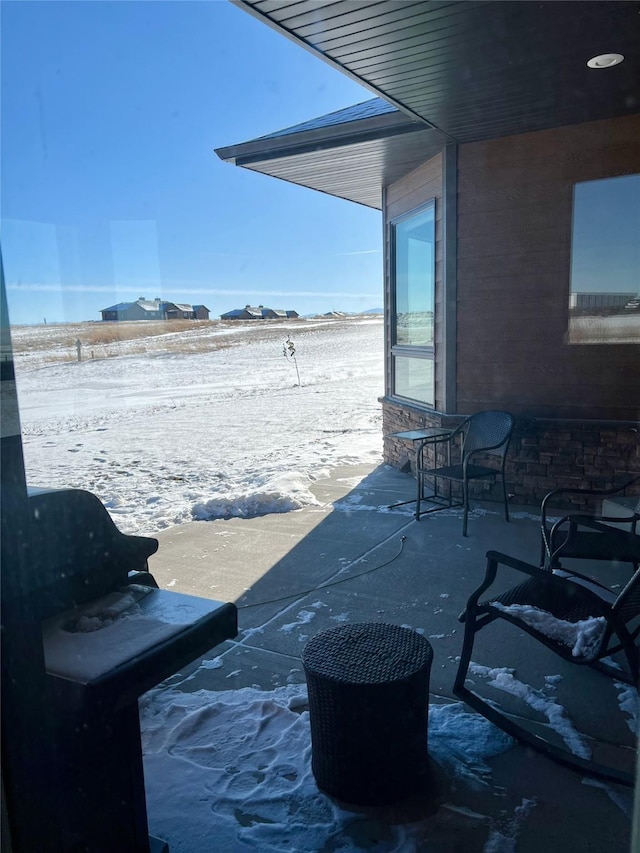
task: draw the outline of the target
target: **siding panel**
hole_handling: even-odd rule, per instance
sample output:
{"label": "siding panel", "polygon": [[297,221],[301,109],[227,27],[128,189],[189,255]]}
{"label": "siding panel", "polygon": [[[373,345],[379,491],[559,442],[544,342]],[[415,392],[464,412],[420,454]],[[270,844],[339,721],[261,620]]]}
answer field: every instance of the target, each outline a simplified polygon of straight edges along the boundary
{"label": "siding panel", "polygon": [[460,413],[499,406],[532,417],[640,419],[640,347],[636,345],[567,345],[573,183],[640,172],[640,115],[459,146],[458,166],[458,274],[457,389]]}
{"label": "siding panel", "polygon": [[387,203],[392,204],[418,188],[423,186],[433,180],[441,182],[442,168],[442,159],[440,154],[438,154],[391,185],[387,189]]}

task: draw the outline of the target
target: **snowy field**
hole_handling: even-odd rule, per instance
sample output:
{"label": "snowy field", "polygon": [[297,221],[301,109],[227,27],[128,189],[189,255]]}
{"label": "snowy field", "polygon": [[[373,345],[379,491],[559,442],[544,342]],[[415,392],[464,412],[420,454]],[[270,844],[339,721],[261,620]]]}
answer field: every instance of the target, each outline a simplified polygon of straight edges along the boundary
{"label": "snowy field", "polygon": [[[380,396],[383,392],[383,318],[375,316],[350,319],[232,324],[203,324],[142,338],[93,344],[88,336],[98,334],[100,325],[16,327],[12,332],[28,485],[87,489],[99,496],[123,533],[151,534],[163,528],[197,519],[244,517],[293,510],[316,502],[308,487],[340,464],[380,462],[382,449]],[[283,355],[283,345],[289,334],[294,343],[301,385],[292,360]],[[84,336],[83,361],[77,362],[74,341]]]}

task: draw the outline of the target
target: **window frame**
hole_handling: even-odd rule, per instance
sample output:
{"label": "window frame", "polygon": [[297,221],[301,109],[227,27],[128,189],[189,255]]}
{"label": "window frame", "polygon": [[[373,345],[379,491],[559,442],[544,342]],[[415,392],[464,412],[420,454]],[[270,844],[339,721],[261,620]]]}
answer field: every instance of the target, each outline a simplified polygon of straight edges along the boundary
{"label": "window frame", "polygon": [[[435,318],[436,296],[436,232],[437,198],[433,197],[424,203],[388,221],[389,237],[389,351],[390,362],[389,369],[390,396],[435,411]],[[397,241],[396,243],[397,226],[423,213],[428,210],[433,210],[433,247],[431,267],[433,285],[432,289],[433,295],[432,307],[433,315],[433,343],[428,345],[397,344],[396,277],[397,273],[396,260]],[[433,364],[433,377],[432,400],[429,402],[400,394],[396,390],[396,357],[430,360]]]}

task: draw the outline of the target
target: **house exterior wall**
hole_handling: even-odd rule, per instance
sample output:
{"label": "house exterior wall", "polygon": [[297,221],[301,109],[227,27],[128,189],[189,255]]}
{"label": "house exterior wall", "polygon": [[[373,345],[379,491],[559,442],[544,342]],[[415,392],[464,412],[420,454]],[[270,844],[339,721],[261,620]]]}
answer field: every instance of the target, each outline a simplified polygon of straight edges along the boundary
{"label": "house exterior wall", "polygon": [[465,414],[488,408],[506,408],[515,415],[576,419],[637,420],[640,416],[640,347],[633,344],[567,344],[570,278],[573,185],[578,182],[640,172],[640,115],[459,146],[458,156],[457,343],[457,389],[458,411]]}
{"label": "house exterior wall", "polygon": [[196,319],[194,311],[187,311],[181,308],[173,308],[166,310],[165,315],[166,319],[170,320],[183,319]]}
{"label": "house exterior wall", "polygon": [[151,320],[162,319],[161,313],[148,311],[144,309],[136,303],[132,303],[124,310],[118,312],[118,320],[126,321],[129,320]]}
{"label": "house exterior wall", "polygon": [[[441,415],[443,290],[441,229],[437,232],[436,299],[436,410],[383,397],[383,434],[422,427],[456,425],[463,416],[484,409],[505,409],[516,415],[517,423],[507,462],[507,487],[518,503],[537,504],[550,489],[561,486],[607,487],[620,480],[625,472],[640,471],[640,345],[567,344],[569,305],[573,185],[578,182],[640,172],[640,115],[458,146],[457,193],[457,251],[456,416]],[[443,192],[442,181],[435,178],[433,158],[385,191],[385,276],[388,307],[390,298],[389,220],[435,197],[437,206]],[[384,437],[384,459],[397,467],[414,467],[412,443]],[[501,500],[499,489],[480,482],[473,489],[476,495]],[[390,347],[390,331],[387,327],[387,354]]]}

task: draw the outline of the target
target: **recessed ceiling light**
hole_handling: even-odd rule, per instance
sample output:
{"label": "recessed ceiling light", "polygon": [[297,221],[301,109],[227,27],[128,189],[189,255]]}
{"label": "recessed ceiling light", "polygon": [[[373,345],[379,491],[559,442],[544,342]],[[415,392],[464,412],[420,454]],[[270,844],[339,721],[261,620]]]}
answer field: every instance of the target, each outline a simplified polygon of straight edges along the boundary
{"label": "recessed ceiling light", "polygon": [[616,53],[609,53],[596,56],[587,61],[588,67],[596,69],[608,68],[620,64],[624,59],[623,55]]}

